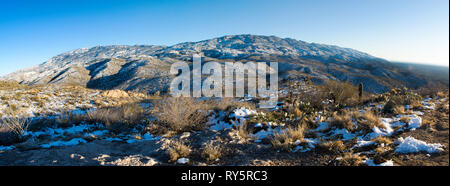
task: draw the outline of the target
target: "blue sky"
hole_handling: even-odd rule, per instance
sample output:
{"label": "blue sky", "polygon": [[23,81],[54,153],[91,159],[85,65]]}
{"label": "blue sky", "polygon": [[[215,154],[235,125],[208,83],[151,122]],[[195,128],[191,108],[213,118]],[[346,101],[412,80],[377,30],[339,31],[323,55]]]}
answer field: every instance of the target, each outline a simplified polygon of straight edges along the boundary
{"label": "blue sky", "polygon": [[449,0],[292,0],[288,1],[262,0],[173,0],[169,1],[159,0],[155,1],[127,0],[42,0],[38,1],[2,0],[0,7],[0,76],[30,66],[39,64],[60,53],[79,48],[101,45],[124,44],[130,45],[139,44],[172,45],[180,42],[201,40],[233,34],[253,34],[286,37],[312,42],[337,45],[357,49],[390,60],[443,65],[448,66],[449,56]]}

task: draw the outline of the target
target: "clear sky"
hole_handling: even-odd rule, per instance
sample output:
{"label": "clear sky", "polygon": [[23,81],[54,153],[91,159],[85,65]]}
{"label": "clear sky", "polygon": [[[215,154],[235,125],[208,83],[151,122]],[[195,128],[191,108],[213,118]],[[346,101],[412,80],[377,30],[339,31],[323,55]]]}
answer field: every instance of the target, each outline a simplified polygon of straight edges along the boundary
{"label": "clear sky", "polygon": [[170,45],[187,41],[196,41],[234,34],[247,34],[272,35],[297,39],[309,42],[329,44],[352,48],[389,60],[435,64],[448,66],[449,60],[449,0],[293,0],[289,1],[275,0],[153,0],[41,0],[37,1],[11,0],[2,0],[0,4],[0,76],[30,66],[39,64],[60,53],[79,48],[101,45],[124,44],[130,45],[139,44]]}

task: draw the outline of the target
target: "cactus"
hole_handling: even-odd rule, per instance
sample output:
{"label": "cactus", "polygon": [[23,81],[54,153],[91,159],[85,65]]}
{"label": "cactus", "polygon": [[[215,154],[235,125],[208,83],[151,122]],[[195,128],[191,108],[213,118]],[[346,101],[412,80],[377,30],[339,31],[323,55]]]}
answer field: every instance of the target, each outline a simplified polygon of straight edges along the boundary
{"label": "cactus", "polygon": [[363,95],[363,83],[360,83],[358,88],[359,94],[358,93],[359,97],[359,100],[361,100]]}

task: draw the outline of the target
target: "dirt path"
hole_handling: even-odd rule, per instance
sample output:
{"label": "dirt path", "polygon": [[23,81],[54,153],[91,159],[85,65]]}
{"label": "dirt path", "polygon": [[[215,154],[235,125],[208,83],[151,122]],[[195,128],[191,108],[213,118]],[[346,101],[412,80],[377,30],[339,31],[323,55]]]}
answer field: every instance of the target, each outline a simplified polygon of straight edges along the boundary
{"label": "dirt path", "polygon": [[38,166],[87,166],[110,165],[141,166],[150,166],[159,164],[158,157],[159,159],[164,152],[159,152],[160,142],[154,141],[145,141],[129,144],[122,142],[113,142],[102,140],[97,140],[92,142],[75,146],[62,147],[58,147],[47,149],[39,149],[23,151],[17,150],[7,151],[0,154],[0,165],[9,166],[33,165]]}

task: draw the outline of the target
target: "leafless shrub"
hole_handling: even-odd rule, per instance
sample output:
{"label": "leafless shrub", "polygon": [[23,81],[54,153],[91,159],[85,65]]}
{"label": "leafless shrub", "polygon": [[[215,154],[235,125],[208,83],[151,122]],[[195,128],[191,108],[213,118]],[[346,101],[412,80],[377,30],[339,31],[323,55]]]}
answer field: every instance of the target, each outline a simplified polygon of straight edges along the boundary
{"label": "leafless shrub", "polygon": [[74,114],[70,111],[63,111],[56,117],[56,121],[59,126],[64,127],[68,127],[75,124],[79,124],[80,123],[86,119],[86,117],[87,116]]}
{"label": "leafless shrub", "polygon": [[156,124],[166,127],[173,131],[180,132],[184,132],[194,130],[198,130],[203,129],[207,120],[207,111],[208,107],[203,103],[199,101],[196,101],[192,98],[166,98],[155,103],[154,114],[157,118]]}
{"label": "leafless shrub", "polygon": [[24,118],[15,116],[11,117],[5,118],[2,120],[3,126],[7,127],[8,129],[20,137],[21,136],[25,133],[29,125],[30,121],[28,118]]}
{"label": "leafless shrub", "polygon": [[334,101],[334,103],[345,106],[345,105],[349,105],[355,103],[357,95],[358,95],[358,88],[350,83],[348,82],[344,82],[329,80],[327,80],[321,88],[322,92],[327,93],[329,98],[330,99]]}

